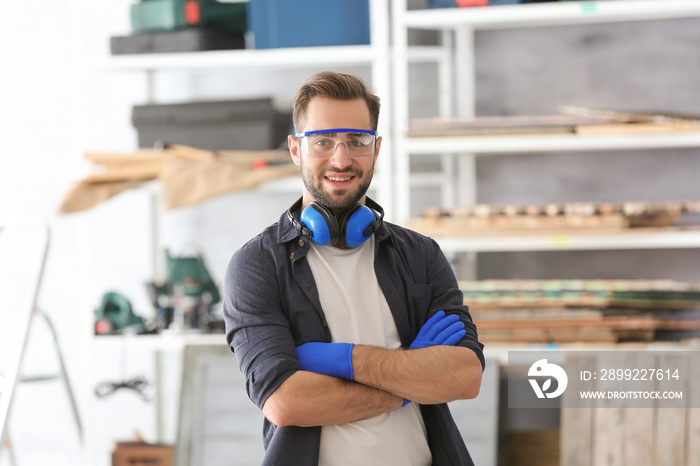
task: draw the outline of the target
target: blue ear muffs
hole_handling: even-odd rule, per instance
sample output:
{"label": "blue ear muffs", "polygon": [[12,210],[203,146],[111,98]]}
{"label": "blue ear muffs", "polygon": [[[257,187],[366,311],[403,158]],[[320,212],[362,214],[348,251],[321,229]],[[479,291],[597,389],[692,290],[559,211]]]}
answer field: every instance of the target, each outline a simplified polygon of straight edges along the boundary
{"label": "blue ear muffs", "polygon": [[334,215],[324,206],[315,202],[311,202],[301,213],[300,220],[312,233],[311,239],[318,244],[323,245],[336,244],[339,233],[338,223]]}
{"label": "blue ear muffs", "polygon": [[[353,248],[361,245],[379,228],[383,219],[383,210],[380,205],[366,197],[367,205],[358,203],[347,210],[337,219],[331,210],[325,206],[316,202],[312,202],[302,211],[298,221],[293,213],[301,207],[302,199],[300,198],[287,212],[289,219],[301,235],[311,239],[316,243],[322,245],[332,245],[342,248]],[[379,214],[377,218],[375,211]]]}
{"label": "blue ear muffs", "polygon": [[339,221],[340,232],[339,241],[344,241],[344,246],[351,248],[359,246],[365,242],[372,234],[365,235],[366,230],[371,226],[376,219],[373,211],[368,207],[358,203],[352,208],[346,211],[341,217]]}

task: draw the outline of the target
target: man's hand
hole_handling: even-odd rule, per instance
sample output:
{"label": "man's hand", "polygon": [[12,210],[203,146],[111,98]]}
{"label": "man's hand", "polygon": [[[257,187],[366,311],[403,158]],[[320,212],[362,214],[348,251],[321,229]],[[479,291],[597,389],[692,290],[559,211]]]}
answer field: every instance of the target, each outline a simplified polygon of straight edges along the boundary
{"label": "man's hand", "polygon": [[440,310],[433,315],[422,327],[414,340],[409,347],[409,349],[416,349],[439,345],[444,345],[453,346],[465,336],[464,323],[460,321],[458,316],[454,314],[446,316],[444,311]]}
{"label": "man's hand", "polygon": [[355,344],[349,343],[333,343],[309,342],[296,347],[297,359],[301,366],[301,370],[353,380],[352,349]]}
{"label": "man's hand", "polygon": [[[408,348],[411,349],[416,349],[439,345],[445,345],[452,346],[462,339],[466,333],[464,329],[464,323],[460,322],[458,316],[453,314],[447,316],[442,309],[433,315],[421,328],[417,336]],[[405,399],[402,407],[411,402],[411,400]]]}

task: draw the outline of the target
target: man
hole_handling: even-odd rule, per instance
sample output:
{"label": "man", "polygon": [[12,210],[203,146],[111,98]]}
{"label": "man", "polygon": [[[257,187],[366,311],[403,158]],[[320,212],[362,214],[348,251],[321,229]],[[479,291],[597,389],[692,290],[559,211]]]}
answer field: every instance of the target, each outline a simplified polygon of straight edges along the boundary
{"label": "man", "polygon": [[477,396],[484,364],[482,347],[449,263],[433,240],[382,220],[383,209],[366,196],[382,141],[376,134],[380,102],[358,77],[325,71],[311,77],[298,92],[294,104],[295,135],[287,138],[292,159],[302,169],[303,195],[278,221],[245,245],[233,255],[226,274],[224,309],[228,341],[246,378],[248,396],[265,414],[263,439],[266,452],[263,464],[288,465],[468,465],[473,464],[445,402]]}

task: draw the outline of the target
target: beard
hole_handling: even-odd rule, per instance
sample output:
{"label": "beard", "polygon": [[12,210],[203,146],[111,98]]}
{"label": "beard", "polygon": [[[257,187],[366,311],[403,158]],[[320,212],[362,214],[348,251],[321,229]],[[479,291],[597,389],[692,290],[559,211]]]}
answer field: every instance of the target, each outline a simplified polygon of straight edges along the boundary
{"label": "beard", "polygon": [[336,190],[332,193],[324,190],[322,184],[325,174],[325,170],[316,174],[307,169],[301,158],[300,164],[302,180],[306,189],[317,202],[331,209],[337,215],[355,205],[366,193],[371,183],[373,177],[374,163],[367,173],[363,174],[362,170],[350,168],[341,172],[336,170],[334,173],[345,173],[355,175],[360,182],[353,188]]}

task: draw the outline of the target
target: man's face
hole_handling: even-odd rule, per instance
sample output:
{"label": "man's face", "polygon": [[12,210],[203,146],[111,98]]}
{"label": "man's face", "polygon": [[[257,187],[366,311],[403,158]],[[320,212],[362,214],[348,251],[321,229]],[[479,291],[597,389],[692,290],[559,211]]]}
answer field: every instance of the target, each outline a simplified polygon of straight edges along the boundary
{"label": "man's face", "polygon": [[[337,212],[347,209],[359,201],[364,200],[364,196],[371,182],[375,163],[380,148],[381,138],[377,138],[374,154],[357,157],[350,157],[343,144],[338,144],[330,157],[326,158],[314,156],[303,151],[299,140],[289,135],[288,143],[294,162],[300,166],[304,188],[303,207],[312,201],[320,202]],[[312,131],[337,128],[346,128],[371,130],[370,113],[366,103],[363,99],[347,101],[335,100],[323,97],[313,97],[309,103],[303,131]]]}

